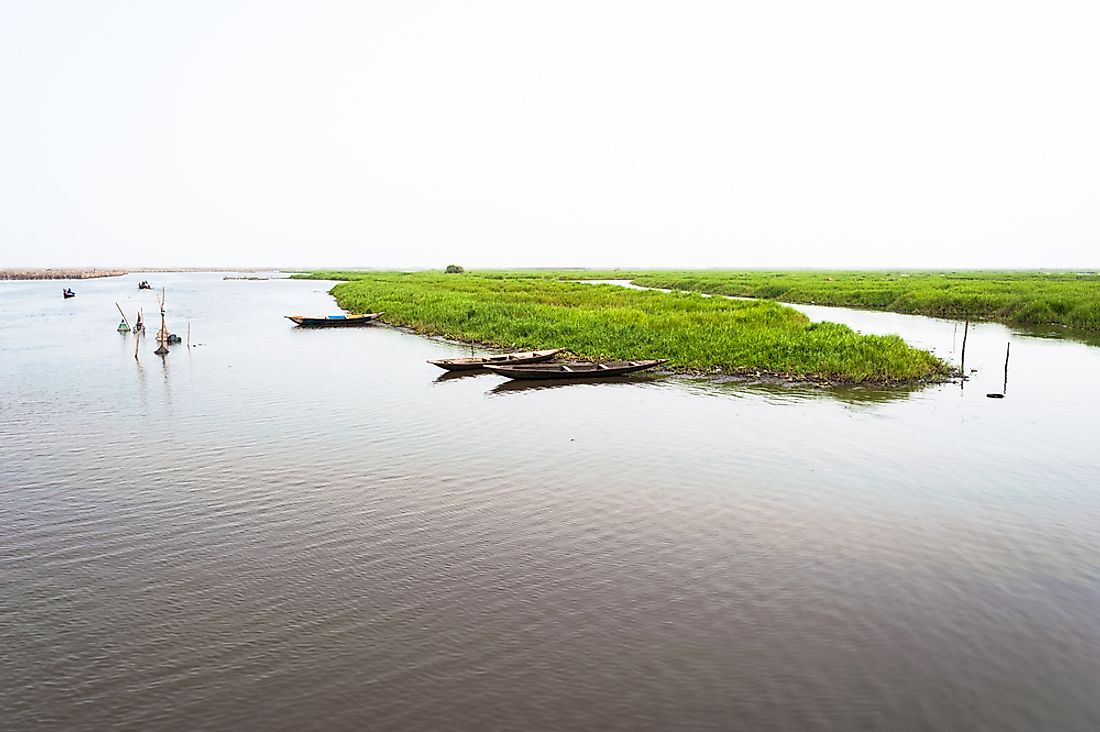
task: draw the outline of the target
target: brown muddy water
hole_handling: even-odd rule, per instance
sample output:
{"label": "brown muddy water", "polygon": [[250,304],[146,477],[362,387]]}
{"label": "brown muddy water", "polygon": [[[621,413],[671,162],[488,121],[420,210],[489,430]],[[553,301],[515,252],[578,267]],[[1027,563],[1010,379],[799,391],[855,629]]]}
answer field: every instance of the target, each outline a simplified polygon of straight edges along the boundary
{"label": "brown muddy water", "polygon": [[[63,282],[0,282],[0,725],[6,730],[196,729],[1093,730],[1100,728],[1100,387],[1100,349],[1083,343],[1021,335],[996,324],[971,327],[967,358],[973,379],[914,391],[801,388],[646,376],[634,382],[515,388],[493,375],[445,380],[425,359],[461,355],[467,349],[381,327],[313,331],[294,328],[282,315],[336,312],[325,282],[223,280],[220,273],[145,274],[70,283],[79,296],[62,301]],[[962,334],[952,321],[828,308],[807,310],[870,332],[895,332],[956,362]],[[175,346],[163,362],[146,342],[135,362],[133,336],[116,334],[115,301],[153,321],[155,295],[135,289],[142,278],[168,287],[169,325],[183,337],[190,321],[194,347]],[[1002,390],[1005,343],[1012,343],[1006,399],[985,397]]]}

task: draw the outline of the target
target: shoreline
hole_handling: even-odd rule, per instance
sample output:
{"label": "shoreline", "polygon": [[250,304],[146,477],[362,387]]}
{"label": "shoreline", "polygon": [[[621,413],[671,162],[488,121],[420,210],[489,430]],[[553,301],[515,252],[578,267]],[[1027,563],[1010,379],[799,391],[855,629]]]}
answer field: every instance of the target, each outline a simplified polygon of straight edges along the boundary
{"label": "shoreline", "polygon": [[18,269],[13,268],[9,269],[0,269],[0,280],[56,280],[75,279],[80,280],[98,278],[123,276],[129,274],[129,270],[120,269],[78,268],[32,268]]}
{"label": "shoreline", "polygon": [[747,379],[773,378],[784,382],[851,385],[909,386],[951,379],[954,369],[932,353],[911,347],[896,335],[862,335],[845,326],[827,322],[815,323],[788,306],[665,294],[619,287],[602,287],[538,278],[502,279],[473,275],[358,273],[313,273],[315,279],[345,280],[329,290],[341,308],[350,312],[386,311],[381,321],[427,336],[443,336],[461,343],[516,350],[563,347],[580,359],[666,358],[668,372]]}
{"label": "shoreline", "polygon": [[[859,381],[812,375],[796,375],[753,368],[732,371],[713,369],[671,368],[666,365],[648,372],[669,376],[705,379],[718,383],[765,383],[792,387],[807,386],[819,388],[842,388],[865,387],[905,390],[958,382],[963,375],[956,368],[945,374],[935,375],[914,380],[867,380]],[[412,326],[388,323],[383,316],[372,323],[375,327],[379,325],[408,334],[444,343],[489,351],[507,350],[507,347],[474,340],[463,340],[426,329],[422,330]],[[591,361],[593,359],[566,349],[560,354],[581,361]]]}
{"label": "shoreline", "polygon": [[139,267],[117,268],[81,267],[66,267],[46,268],[26,267],[24,268],[0,268],[0,280],[26,280],[86,279],[122,276],[134,273],[210,272],[214,273],[227,272],[245,273],[254,272],[267,272],[292,273],[293,270],[265,267]]}

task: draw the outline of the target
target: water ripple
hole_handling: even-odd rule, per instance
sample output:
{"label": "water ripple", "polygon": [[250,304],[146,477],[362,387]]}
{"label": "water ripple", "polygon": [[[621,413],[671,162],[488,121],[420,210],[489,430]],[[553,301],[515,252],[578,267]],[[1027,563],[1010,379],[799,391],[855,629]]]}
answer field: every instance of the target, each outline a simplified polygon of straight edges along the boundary
{"label": "water ripple", "polygon": [[[331,729],[1094,729],[1100,726],[1097,606],[1100,601],[1100,507],[1090,429],[1099,399],[1046,383],[1050,356],[1069,377],[1095,373],[1100,351],[1076,344],[1014,342],[1013,396],[999,404],[951,386],[914,393],[841,392],[679,379],[542,389],[501,389],[498,376],[440,381],[425,360],[464,350],[382,327],[305,333],[286,326],[282,313],[332,309],[324,287],[310,282],[223,282],[219,275],[159,274],[204,347],[175,349],[163,362],[112,332],[114,299],[134,310],[133,281],[89,282],[78,303],[39,303],[34,286],[0,291],[4,311],[37,315],[1,321],[0,400],[0,677],[0,713],[6,729],[200,728]],[[975,364],[1001,347],[999,330],[975,328]]]}

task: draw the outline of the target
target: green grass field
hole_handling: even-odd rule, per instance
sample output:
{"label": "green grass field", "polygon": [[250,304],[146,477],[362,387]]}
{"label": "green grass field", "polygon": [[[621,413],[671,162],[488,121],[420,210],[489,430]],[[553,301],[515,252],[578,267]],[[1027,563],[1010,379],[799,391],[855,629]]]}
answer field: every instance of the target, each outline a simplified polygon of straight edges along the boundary
{"label": "green grass field", "polygon": [[314,279],[347,279],[332,290],[340,306],[351,312],[385,311],[384,321],[424,333],[504,348],[564,348],[577,356],[590,359],[667,358],[671,368],[684,371],[774,375],[789,378],[848,383],[902,384],[940,378],[949,373],[948,365],[929,353],[910,347],[898,336],[861,336],[844,325],[812,322],[798,311],[772,302],[707,298],[697,294],[630,290],[612,285],[581,284],[557,279],[564,273],[522,272],[448,275],[429,272],[407,273],[313,272]]}
{"label": "green grass field", "polygon": [[959,319],[985,320],[1022,325],[1058,325],[1086,331],[1100,331],[1100,272],[978,271],[879,271],[645,270],[546,270],[493,270],[476,272],[481,276],[505,279],[532,278],[576,280],[591,279],[629,279],[642,286],[798,303],[851,307]]}
{"label": "green grass field", "polygon": [[638,285],[799,303],[844,306],[957,319],[987,320],[1024,325],[1059,325],[1088,330],[1100,330],[1100,273],[985,272],[930,272],[716,271],[653,271],[628,273]]}

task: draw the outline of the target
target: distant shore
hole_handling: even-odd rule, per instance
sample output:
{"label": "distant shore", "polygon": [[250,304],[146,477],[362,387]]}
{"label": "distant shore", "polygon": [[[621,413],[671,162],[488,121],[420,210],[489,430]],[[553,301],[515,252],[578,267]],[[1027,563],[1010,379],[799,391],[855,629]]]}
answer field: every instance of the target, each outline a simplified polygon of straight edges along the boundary
{"label": "distant shore", "polygon": [[0,280],[46,280],[69,279],[85,279],[121,276],[136,272],[263,272],[280,271],[293,272],[298,270],[282,270],[270,267],[133,267],[128,269],[114,268],[0,268]]}
{"label": "distant shore", "polygon": [[48,268],[46,269],[0,269],[0,280],[46,280],[69,279],[85,279],[120,276],[128,274],[128,270],[118,269],[77,268]]}

